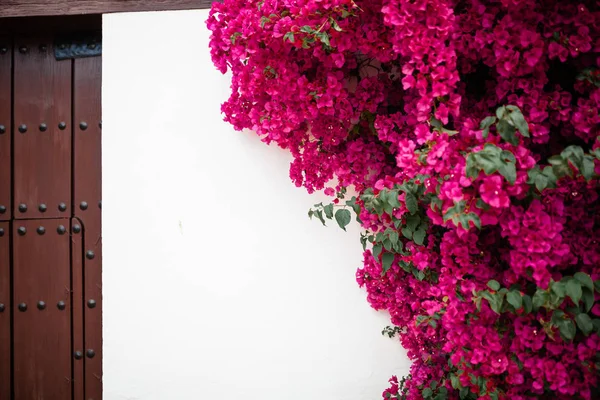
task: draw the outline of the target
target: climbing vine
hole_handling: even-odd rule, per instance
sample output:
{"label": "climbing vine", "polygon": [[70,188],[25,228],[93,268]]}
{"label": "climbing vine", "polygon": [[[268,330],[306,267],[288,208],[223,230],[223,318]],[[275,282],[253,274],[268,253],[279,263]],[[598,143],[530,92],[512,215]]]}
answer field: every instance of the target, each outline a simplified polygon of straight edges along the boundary
{"label": "climbing vine", "polygon": [[329,219],[344,229],[355,219],[363,229],[360,240],[364,250],[363,265],[355,274],[359,285],[366,288],[368,302],[376,309],[389,311],[392,324],[381,333],[399,339],[413,362],[409,376],[391,379],[382,399],[590,399],[596,397],[600,376],[600,189],[600,7],[596,1],[516,0],[227,0],[213,5],[207,21],[212,59],[219,71],[232,73],[231,98],[221,106],[226,120],[238,130],[251,129],[267,143],[274,143],[292,153],[290,179],[310,192],[324,190],[332,202],[315,204],[308,216],[325,224]]}

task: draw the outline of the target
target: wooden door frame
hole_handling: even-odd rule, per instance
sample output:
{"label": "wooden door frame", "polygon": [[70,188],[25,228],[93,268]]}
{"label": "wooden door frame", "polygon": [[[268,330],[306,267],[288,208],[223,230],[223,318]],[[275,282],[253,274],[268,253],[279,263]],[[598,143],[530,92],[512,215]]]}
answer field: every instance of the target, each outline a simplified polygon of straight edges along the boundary
{"label": "wooden door frame", "polygon": [[30,0],[2,0],[2,5],[0,8],[0,18],[5,17],[55,16],[62,15],[102,14],[106,13],[123,12],[155,11],[178,10],[205,9],[210,8],[211,4],[216,1],[210,0],[40,0],[33,2]]}
{"label": "wooden door frame", "polygon": [[[66,302],[70,313],[72,361],[70,361],[71,371],[71,392],[74,399],[102,399],[102,309],[100,217],[98,210],[101,206],[99,193],[91,194],[84,189],[84,185],[75,183],[82,179],[80,174],[75,173],[77,166],[91,157],[77,157],[90,142],[90,133],[98,135],[100,103],[99,79],[94,80],[94,71],[98,71],[100,57],[89,57],[60,62],[71,62],[69,83],[71,100],[70,115],[67,120],[72,141],[70,148],[71,163],[69,177],[71,185],[67,199],[74,209],[77,203],[77,212],[69,211],[68,219],[63,222],[62,234],[55,228],[48,228],[44,238],[48,238],[51,231],[59,236],[68,231],[71,241],[70,260],[71,298]],[[35,45],[26,47],[24,53],[31,54],[35,51],[45,52],[36,40],[46,35],[77,38],[79,33],[100,33],[102,28],[102,14],[88,14],[83,15],[49,16],[26,16],[0,19],[0,50],[2,57],[11,59],[11,85],[14,85],[14,72],[20,69],[15,64],[14,49],[21,49],[22,42],[31,39]],[[2,346],[0,374],[14,377],[0,383],[0,400],[19,399],[14,391],[16,387],[15,372],[15,324],[11,318],[8,332],[10,353]],[[9,239],[8,231],[13,242],[19,233],[14,229],[35,220],[16,218],[13,204],[13,213],[7,216],[8,222],[0,222],[0,228],[5,240]],[[9,293],[10,305],[4,315],[14,316],[15,304],[18,303],[12,283],[15,275],[12,247],[9,256],[11,266],[8,273],[0,271],[2,277],[9,276],[11,283],[8,291],[4,287],[4,293]],[[9,105],[11,118],[2,118],[9,137],[13,138],[17,123],[13,121],[14,109]],[[80,97],[96,99],[96,112],[78,104],[90,103],[77,101]],[[79,134],[80,140],[75,141],[75,129],[86,130],[86,136]],[[9,385],[13,393],[7,396],[1,385]],[[10,104],[14,104],[14,88],[3,93],[9,92]],[[56,218],[45,219],[44,224],[56,223]],[[88,182],[94,182],[99,188],[100,180],[87,178]],[[10,360],[10,367],[6,373],[6,361],[7,353]],[[26,233],[35,232],[35,226],[29,226]],[[99,174],[101,167],[87,169]],[[13,166],[11,174],[14,174],[14,155],[11,155]],[[46,42],[53,48],[57,43]],[[7,146],[14,149],[14,141]],[[85,64],[85,69],[80,69],[80,63]],[[0,248],[0,257],[6,256]],[[88,80],[98,83],[91,86]],[[78,121],[86,122],[84,128]],[[14,189],[10,195],[14,199]]]}

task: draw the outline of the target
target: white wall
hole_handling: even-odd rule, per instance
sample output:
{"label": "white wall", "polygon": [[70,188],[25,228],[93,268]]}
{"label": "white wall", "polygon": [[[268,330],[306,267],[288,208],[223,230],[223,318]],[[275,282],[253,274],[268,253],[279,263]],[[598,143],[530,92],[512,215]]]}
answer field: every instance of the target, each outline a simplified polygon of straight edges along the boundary
{"label": "white wall", "polygon": [[333,226],[325,228],[307,218],[307,210],[318,199],[295,187],[288,178],[289,156],[284,151],[262,144],[253,134],[236,132],[221,120],[220,103],[228,97],[229,80],[213,69],[208,52],[207,10],[197,11],[105,15],[104,19],[103,72],[104,373],[105,400],[209,400],[239,398],[250,400],[373,400],[379,398],[391,374],[405,375],[409,364],[399,343],[380,335],[389,318],[370,309],[353,276],[361,262],[361,248],[356,225],[347,234]]}

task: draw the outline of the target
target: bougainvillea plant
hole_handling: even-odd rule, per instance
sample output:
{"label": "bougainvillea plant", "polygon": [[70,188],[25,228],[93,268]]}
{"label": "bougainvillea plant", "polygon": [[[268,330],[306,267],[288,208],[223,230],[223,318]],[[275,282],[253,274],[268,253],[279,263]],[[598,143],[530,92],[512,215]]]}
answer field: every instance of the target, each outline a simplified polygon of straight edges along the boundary
{"label": "bougainvillea plant", "polygon": [[291,180],[311,192],[321,189],[332,198],[331,204],[318,204],[308,214],[324,223],[329,219],[346,228],[353,215],[363,228],[364,266],[357,271],[357,282],[366,288],[371,306],[390,313],[392,325],[383,332],[398,337],[413,362],[410,375],[399,380],[393,376],[383,399],[596,399],[600,378],[600,138],[600,2],[594,0],[227,0],[213,5],[207,24],[212,33],[210,45],[213,62],[220,71],[232,73],[231,98],[221,107],[227,121],[239,130],[248,129],[292,153]]}

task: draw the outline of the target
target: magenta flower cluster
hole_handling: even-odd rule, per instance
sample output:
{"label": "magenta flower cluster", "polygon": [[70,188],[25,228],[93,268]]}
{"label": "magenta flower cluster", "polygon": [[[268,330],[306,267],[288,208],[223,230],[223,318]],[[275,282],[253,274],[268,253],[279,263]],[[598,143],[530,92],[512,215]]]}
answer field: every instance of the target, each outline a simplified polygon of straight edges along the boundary
{"label": "magenta flower cluster", "polygon": [[600,138],[600,5],[597,0],[562,1],[553,0],[227,0],[213,5],[207,24],[212,33],[210,46],[213,62],[221,72],[232,75],[231,98],[221,107],[227,121],[239,130],[248,129],[292,153],[291,180],[311,192],[321,190],[332,197],[331,204],[317,204],[308,214],[324,222],[334,219],[344,230],[354,215],[363,228],[364,265],[355,273],[373,308],[389,312],[393,326],[386,331],[398,337],[413,362],[409,377],[391,378],[383,399],[591,399],[600,397]]}

